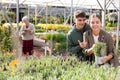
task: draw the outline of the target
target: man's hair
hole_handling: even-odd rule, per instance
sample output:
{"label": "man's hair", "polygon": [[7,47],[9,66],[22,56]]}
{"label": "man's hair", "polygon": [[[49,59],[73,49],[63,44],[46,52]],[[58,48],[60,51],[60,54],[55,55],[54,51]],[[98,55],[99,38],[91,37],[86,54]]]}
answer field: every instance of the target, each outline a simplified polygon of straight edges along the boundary
{"label": "man's hair", "polygon": [[74,18],[83,17],[81,18],[86,17],[86,15],[84,11],[78,10],[74,12]]}

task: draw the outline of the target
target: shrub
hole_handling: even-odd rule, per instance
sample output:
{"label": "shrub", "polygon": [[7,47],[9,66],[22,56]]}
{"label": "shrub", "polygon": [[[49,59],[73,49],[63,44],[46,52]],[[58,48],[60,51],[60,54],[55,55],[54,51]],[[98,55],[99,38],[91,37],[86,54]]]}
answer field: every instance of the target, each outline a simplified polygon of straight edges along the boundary
{"label": "shrub", "polygon": [[7,49],[12,50],[12,46],[11,35],[11,27],[9,25],[8,27],[4,27],[4,28],[1,33],[3,35],[0,36],[1,38],[0,45],[1,43],[0,47],[0,50],[4,50],[7,51]]}
{"label": "shrub", "polygon": [[117,27],[117,23],[112,23],[112,27]]}
{"label": "shrub", "polygon": [[52,39],[54,41],[56,41],[57,34],[53,33],[48,33],[50,34],[46,34],[45,36],[47,40],[51,40]]}
{"label": "shrub", "polygon": [[[10,53],[8,52],[4,53],[0,52],[0,63],[11,63],[9,62],[12,61],[14,58],[15,60],[15,53]],[[9,65],[10,64],[8,64],[8,65]]]}
{"label": "shrub", "polygon": [[56,37],[55,41],[58,42],[65,42],[66,40],[66,35],[61,33],[58,33],[56,36]]}
{"label": "shrub", "polygon": [[[15,13],[10,11],[6,11],[6,13],[10,19],[12,21],[10,22],[15,22]],[[0,20],[1,25],[5,23],[6,21],[7,23],[7,20],[4,15],[4,12],[2,11],[0,11],[0,17],[1,15]]]}
{"label": "shrub", "polygon": [[51,33],[53,34],[50,33],[48,34],[46,34],[45,37],[46,39],[51,41],[52,39],[53,45],[53,49],[57,50],[55,51],[61,51],[59,50],[63,51],[61,50],[66,50],[66,35],[62,33]]}
{"label": "shrub", "polygon": [[106,26],[107,27],[112,27],[112,23],[108,22]]}
{"label": "shrub", "polygon": [[58,43],[58,42],[54,44],[53,49],[54,49],[58,51],[66,50],[66,47],[67,43],[65,42]]}

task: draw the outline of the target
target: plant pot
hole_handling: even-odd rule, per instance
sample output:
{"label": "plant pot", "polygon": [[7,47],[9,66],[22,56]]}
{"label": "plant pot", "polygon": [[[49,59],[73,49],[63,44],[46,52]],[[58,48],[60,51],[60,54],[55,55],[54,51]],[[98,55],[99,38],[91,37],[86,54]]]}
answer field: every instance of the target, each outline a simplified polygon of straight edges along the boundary
{"label": "plant pot", "polygon": [[102,60],[103,58],[104,57],[100,57],[95,55],[95,64],[103,64]]}

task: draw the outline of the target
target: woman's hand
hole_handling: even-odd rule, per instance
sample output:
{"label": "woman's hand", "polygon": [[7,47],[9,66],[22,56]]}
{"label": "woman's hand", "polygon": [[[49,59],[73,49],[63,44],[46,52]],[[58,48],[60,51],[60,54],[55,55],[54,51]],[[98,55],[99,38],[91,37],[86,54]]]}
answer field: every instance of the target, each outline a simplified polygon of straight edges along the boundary
{"label": "woman's hand", "polygon": [[86,49],[85,52],[89,55],[93,54],[93,48],[88,48],[90,49]]}
{"label": "woman's hand", "polygon": [[21,34],[24,35],[25,35],[25,31],[22,31]]}
{"label": "woman's hand", "polygon": [[103,56],[102,63],[106,63],[108,60],[108,56],[105,56],[104,58]]}
{"label": "woman's hand", "polygon": [[26,28],[25,31],[27,31],[31,32],[31,29],[30,28]]}
{"label": "woman's hand", "polygon": [[103,57],[102,62],[105,63],[109,61],[113,56],[114,55],[110,54],[107,56]]}
{"label": "woman's hand", "polygon": [[90,55],[93,54],[93,50],[95,46],[93,43],[93,46],[90,48],[85,50],[86,53]]}
{"label": "woman's hand", "polygon": [[32,35],[33,34],[33,30],[32,30],[29,28],[27,28],[26,31],[30,32],[28,33]]}

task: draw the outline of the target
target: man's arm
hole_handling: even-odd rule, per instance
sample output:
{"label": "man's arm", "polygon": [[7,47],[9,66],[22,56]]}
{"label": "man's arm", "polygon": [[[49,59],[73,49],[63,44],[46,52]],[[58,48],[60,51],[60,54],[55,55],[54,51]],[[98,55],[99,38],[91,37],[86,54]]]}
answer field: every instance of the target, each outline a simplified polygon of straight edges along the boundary
{"label": "man's arm", "polygon": [[79,42],[77,46],[73,44],[73,41],[70,35],[67,35],[67,48],[68,52],[70,52],[74,54],[78,53],[82,48],[79,46]]}

